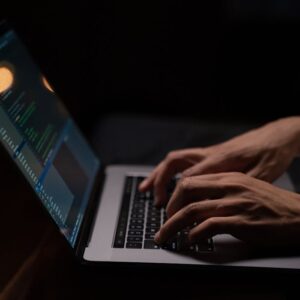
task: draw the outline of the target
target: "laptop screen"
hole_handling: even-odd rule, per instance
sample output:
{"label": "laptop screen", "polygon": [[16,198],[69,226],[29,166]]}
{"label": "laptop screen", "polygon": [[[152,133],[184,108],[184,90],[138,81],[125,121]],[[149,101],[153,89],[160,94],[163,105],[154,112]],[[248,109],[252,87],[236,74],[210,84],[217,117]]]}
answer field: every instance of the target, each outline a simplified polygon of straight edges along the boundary
{"label": "laptop screen", "polygon": [[10,30],[0,34],[0,140],[39,198],[70,244],[74,247],[100,163],[81,134],[66,110],[56,95],[51,86],[34,63],[24,46],[13,31]]}

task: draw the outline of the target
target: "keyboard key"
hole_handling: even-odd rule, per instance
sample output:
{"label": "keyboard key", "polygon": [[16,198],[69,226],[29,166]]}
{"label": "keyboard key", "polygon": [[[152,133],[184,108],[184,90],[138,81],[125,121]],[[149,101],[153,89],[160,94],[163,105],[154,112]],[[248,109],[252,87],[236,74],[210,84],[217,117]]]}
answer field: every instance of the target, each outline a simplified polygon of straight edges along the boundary
{"label": "keyboard key", "polygon": [[137,209],[132,209],[132,214],[144,214],[145,210],[144,208],[135,208]]}
{"label": "keyboard key", "polygon": [[122,238],[116,238],[114,242],[114,248],[124,248],[125,240]]}
{"label": "keyboard key", "polygon": [[127,237],[127,242],[142,242],[142,239],[144,238],[140,237]]}
{"label": "keyboard key", "polygon": [[[137,189],[139,183],[143,181],[144,177],[140,177],[136,178],[132,177],[128,177],[125,182],[124,191],[119,219],[114,242],[114,247],[119,248],[138,249],[160,249],[161,247],[155,244],[154,239],[155,234],[159,229],[161,225],[161,221],[165,222],[167,219],[166,212],[159,209],[154,206],[153,191],[144,193],[140,193]],[[173,251],[204,252],[213,251],[213,243],[212,239],[199,242],[193,245],[188,244],[186,239],[190,228],[186,228],[186,230],[178,233],[176,238],[162,246],[163,249],[167,249]],[[169,189],[170,195],[176,185],[176,181],[173,181]],[[133,192],[133,204],[130,203],[132,194]],[[127,240],[125,241],[127,227],[128,226]],[[144,229],[145,217],[146,219],[146,228]],[[147,207],[147,216],[145,216],[145,211]],[[136,189],[132,189],[134,185]],[[129,210],[131,206],[131,212]]]}
{"label": "keyboard key", "polygon": [[213,245],[213,240],[211,239],[207,239],[209,240],[206,240],[198,242],[197,243],[195,246],[195,251],[198,252],[212,252],[214,250]]}
{"label": "keyboard key", "polygon": [[118,233],[117,231],[116,237],[120,239],[120,238],[124,238],[126,234],[126,228],[121,227],[120,229],[119,227]]}
{"label": "keyboard key", "polygon": [[159,209],[155,206],[154,205],[152,202],[153,201],[150,201],[148,207],[149,211],[155,212],[159,212],[160,214],[160,209]]}
{"label": "keyboard key", "polygon": [[144,243],[144,249],[160,249],[160,247],[156,244],[155,243],[153,240],[145,240]]}
{"label": "keyboard key", "polygon": [[134,230],[143,230],[143,225],[131,225],[130,224],[129,229]]}
{"label": "keyboard key", "polygon": [[138,199],[142,200],[146,200],[147,198],[146,193],[139,193],[138,195]]}
{"label": "keyboard key", "polygon": [[144,220],[142,219],[131,219],[130,223],[131,225],[135,225],[140,224],[138,225],[144,224]]}
{"label": "keyboard key", "polygon": [[134,209],[144,209],[145,205],[144,203],[134,203],[132,207]]}
{"label": "keyboard key", "polygon": [[153,200],[153,191],[147,191],[145,194],[147,200]]}
{"label": "keyboard key", "polygon": [[139,214],[133,213],[132,215],[131,213],[131,218],[134,219],[140,219],[144,220],[144,214]]}
{"label": "keyboard key", "polygon": [[126,182],[125,180],[124,192],[123,196],[121,209],[115,237],[114,246],[116,248],[123,248],[125,243],[126,228],[127,226],[128,218],[129,214],[130,198],[132,189],[132,185],[133,177],[127,177]]}
{"label": "keyboard key", "polygon": [[124,190],[124,194],[130,195],[132,191],[132,186],[134,177],[130,176],[128,177],[126,177],[125,185]]}
{"label": "keyboard key", "polygon": [[167,250],[176,251],[177,249],[177,241],[175,238],[174,240],[166,242],[163,246],[162,248]]}
{"label": "keyboard key", "polygon": [[151,217],[147,219],[147,222],[152,223],[159,222],[160,224],[160,217]]}
{"label": "keyboard key", "polygon": [[128,235],[131,236],[139,236],[143,235],[143,231],[137,230],[129,230]]}
{"label": "keyboard key", "polygon": [[152,212],[148,212],[147,217],[147,219],[155,218],[160,219],[161,218],[161,214],[160,213]]}
{"label": "keyboard key", "polygon": [[156,223],[151,222],[153,223],[147,223],[146,226],[148,228],[160,228],[160,222],[154,222]]}
{"label": "keyboard key", "polygon": [[154,234],[160,229],[158,228],[146,228],[146,233],[149,234]]}
{"label": "keyboard key", "polygon": [[154,239],[155,234],[145,234],[145,239],[155,240]]}
{"label": "keyboard key", "polygon": [[126,244],[126,248],[132,248],[141,249],[142,247],[142,243],[133,242],[129,242]]}

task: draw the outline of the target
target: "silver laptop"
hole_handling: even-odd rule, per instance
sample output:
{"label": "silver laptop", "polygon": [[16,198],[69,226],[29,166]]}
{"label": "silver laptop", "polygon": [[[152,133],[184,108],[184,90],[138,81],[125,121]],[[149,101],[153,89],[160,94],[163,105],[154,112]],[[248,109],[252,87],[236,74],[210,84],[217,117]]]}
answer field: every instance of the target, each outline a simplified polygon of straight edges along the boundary
{"label": "silver laptop", "polygon": [[[58,228],[77,257],[84,263],[128,263],[203,266],[227,266],[295,269],[300,268],[300,257],[296,255],[266,253],[257,249],[253,249],[229,235],[220,235],[188,247],[182,242],[185,232],[181,232],[165,245],[159,246],[154,243],[154,235],[166,219],[164,210],[154,207],[152,192],[140,193],[137,187],[153,168],[148,166],[103,166],[101,159],[96,156],[46,79],[40,71],[15,33],[4,21],[0,26],[0,139],[3,147],[23,176],[25,181],[31,186],[38,201]],[[290,190],[295,189],[288,174],[284,174],[275,184]],[[175,180],[170,186],[170,194],[176,183]]]}

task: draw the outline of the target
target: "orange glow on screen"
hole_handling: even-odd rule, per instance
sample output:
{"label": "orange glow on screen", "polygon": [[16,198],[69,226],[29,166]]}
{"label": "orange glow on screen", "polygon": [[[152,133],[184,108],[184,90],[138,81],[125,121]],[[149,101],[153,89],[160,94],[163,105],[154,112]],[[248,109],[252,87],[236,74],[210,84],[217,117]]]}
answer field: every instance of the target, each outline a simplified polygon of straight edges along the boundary
{"label": "orange glow on screen", "polygon": [[12,86],[14,78],[13,79],[13,74],[11,70],[6,67],[0,66],[0,93],[2,93],[6,91]]}
{"label": "orange glow on screen", "polygon": [[45,77],[42,77],[42,80],[44,85],[50,92],[54,93],[54,91],[50,85]]}

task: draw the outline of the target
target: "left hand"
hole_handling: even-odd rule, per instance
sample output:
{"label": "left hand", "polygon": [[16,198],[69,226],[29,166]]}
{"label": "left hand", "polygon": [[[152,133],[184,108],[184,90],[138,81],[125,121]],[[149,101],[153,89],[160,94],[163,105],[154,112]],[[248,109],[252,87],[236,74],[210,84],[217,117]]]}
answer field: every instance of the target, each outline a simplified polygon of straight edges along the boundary
{"label": "left hand", "polygon": [[171,238],[179,231],[195,223],[199,224],[190,230],[187,240],[191,243],[217,235],[226,233],[246,242],[257,243],[267,245],[286,245],[298,243],[300,232],[300,195],[281,189],[263,181],[253,178],[241,173],[221,173],[183,178],[178,184],[168,204],[167,209],[168,220],[156,235],[155,240],[158,244],[164,243]]}
{"label": "left hand", "polygon": [[227,172],[242,172],[253,177],[270,182],[273,181],[283,174],[293,160],[300,152],[300,117],[289,117],[272,122],[262,127],[250,131],[220,144],[202,148],[196,148],[179,150],[170,152],[154,170],[147,179],[143,181],[139,187],[140,191],[144,192],[152,188],[154,189],[155,200],[155,204],[159,206],[163,206],[167,204],[168,198],[166,187],[173,176],[180,172],[185,177],[195,176],[207,174]]}

